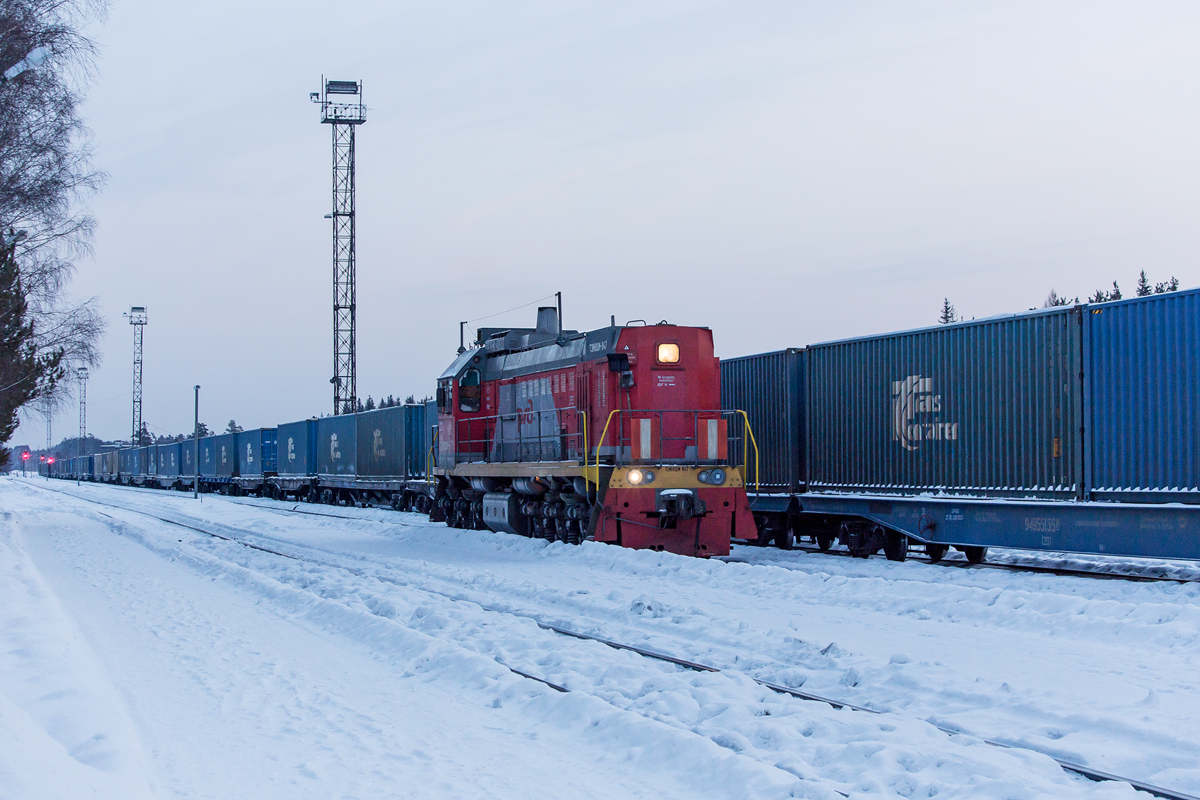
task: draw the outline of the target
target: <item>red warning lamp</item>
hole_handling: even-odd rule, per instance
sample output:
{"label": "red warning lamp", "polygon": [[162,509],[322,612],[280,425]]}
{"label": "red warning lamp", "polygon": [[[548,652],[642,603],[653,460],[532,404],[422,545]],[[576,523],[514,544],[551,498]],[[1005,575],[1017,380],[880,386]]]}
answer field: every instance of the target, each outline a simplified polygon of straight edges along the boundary
{"label": "red warning lamp", "polygon": [[54,463],[55,460],[54,457],[51,457],[48,459],[49,463]]}
{"label": "red warning lamp", "polygon": [[22,454],[22,460],[26,460],[30,457],[30,453],[27,451]]}

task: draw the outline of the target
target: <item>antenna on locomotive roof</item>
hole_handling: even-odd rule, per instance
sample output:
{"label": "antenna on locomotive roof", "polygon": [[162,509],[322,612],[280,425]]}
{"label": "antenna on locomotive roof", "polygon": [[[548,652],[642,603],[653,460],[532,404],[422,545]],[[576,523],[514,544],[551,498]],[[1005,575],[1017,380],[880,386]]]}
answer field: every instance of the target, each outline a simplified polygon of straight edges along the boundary
{"label": "antenna on locomotive roof", "polygon": [[466,351],[465,344],[465,337],[464,332],[467,321],[461,321],[460,324],[460,346],[457,352],[460,354],[464,353]]}

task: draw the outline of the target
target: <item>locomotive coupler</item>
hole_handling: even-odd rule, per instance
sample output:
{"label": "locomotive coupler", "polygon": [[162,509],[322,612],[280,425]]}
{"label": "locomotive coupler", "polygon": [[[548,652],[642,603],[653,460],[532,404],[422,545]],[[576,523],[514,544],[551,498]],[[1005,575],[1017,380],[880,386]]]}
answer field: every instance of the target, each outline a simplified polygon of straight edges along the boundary
{"label": "locomotive coupler", "polygon": [[706,503],[696,495],[693,489],[665,489],[659,491],[656,496],[656,511],[660,517],[672,517],[678,520],[686,520],[698,516],[703,516],[706,512]]}

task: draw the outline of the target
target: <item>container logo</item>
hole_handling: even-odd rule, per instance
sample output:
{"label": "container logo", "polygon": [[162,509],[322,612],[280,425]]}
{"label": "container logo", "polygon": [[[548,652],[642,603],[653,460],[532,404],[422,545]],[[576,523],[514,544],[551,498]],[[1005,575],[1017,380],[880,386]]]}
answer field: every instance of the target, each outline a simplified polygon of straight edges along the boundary
{"label": "container logo", "polygon": [[933,393],[933,378],[913,375],[892,383],[893,440],[898,441],[906,450],[913,451],[918,449],[922,441],[958,440],[958,422],[927,421],[930,415],[940,413],[942,395]]}
{"label": "container logo", "polygon": [[246,456],[247,464],[251,464],[253,462],[252,449],[252,443],[247,442],[246,449]]}
{"label": "container logo", "polygon": [[340,460],[340,454],[338,444],[338,438],[336,433],[332,433],[330,437],[331,445],[330,449],[331,459]]}
{"label": "container logo", "polygon": [[288,438],[287,451],[288,455],[287,457],[289,462],[295,461],[296,455],[295,457],[294,440],[293,436]]}
{"label": "container logo", "polygon": [[223,444],[221,447],[221,461],[222,465],[227,464],[227,446]]}
{"label": "container logo", "polygon": [[381,460],[386,456],[386,452],[383,447],[382,434],[380,429],[375,429],[373,432],[373,452],[376,459]]}

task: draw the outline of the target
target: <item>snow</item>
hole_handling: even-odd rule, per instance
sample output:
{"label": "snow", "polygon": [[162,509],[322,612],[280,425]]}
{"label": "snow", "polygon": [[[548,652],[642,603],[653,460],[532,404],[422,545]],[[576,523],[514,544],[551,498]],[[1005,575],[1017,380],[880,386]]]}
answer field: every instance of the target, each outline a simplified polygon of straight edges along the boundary
{"label": "snow", "polygon": [[[451,530],[412,514],[239,499],[5,478],[0,486],[0,742],[0,797],[840,797],[1136,797],[1128,784],[1091,782],[1065,772],[1044,754],[1183,791],[1200,793],[1200,695],[1196,690],[1200,587],[1194,584],[1125,582],[737,548],[741,564],[699,560],[588,543],[574,547],[494,533]],[[538,621],[712,665],[722,672],[697,672],[545,630]],[[771,692],[752,677],[877,710],[877,714],[832,707]],[[153,518],[171,520],[293,556],[288,559]],[[567,688],[563,694],[512,670]]]}

